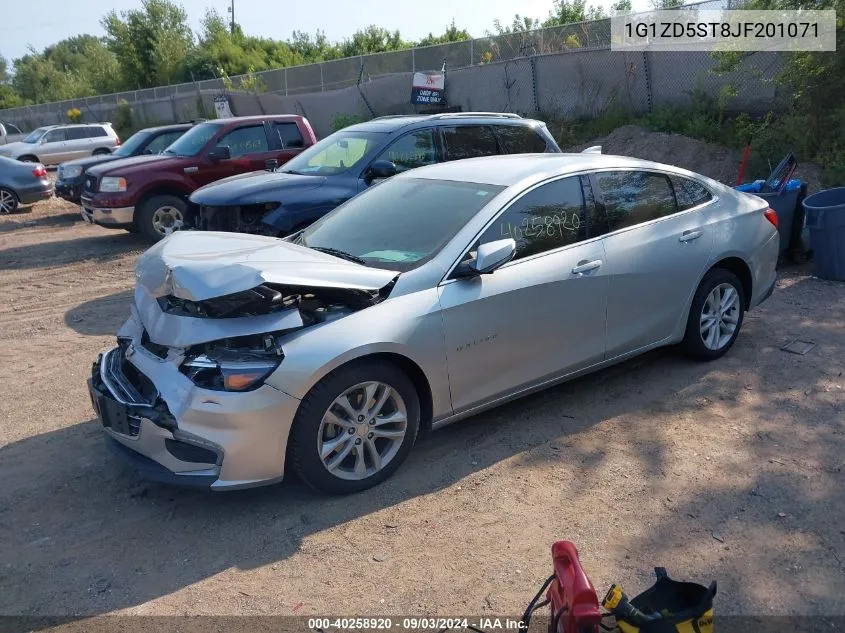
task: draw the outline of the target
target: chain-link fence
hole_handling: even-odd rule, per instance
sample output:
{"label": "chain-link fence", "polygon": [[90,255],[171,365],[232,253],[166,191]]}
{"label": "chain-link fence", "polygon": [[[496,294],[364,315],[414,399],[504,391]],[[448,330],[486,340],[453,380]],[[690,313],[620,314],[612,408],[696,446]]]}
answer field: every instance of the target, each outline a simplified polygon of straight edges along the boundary
{"label": "chain-link fence", "polygon": [[[298,112],[307,115],[320,135],[331,132],[332,119],[343,113],[366,117],[415,111],[409,102],[410,77],[413,72],[447,69],[447,97],[450,105],[466,110],[510,111],[554,117],[593,116],[611,107],[623,107],[639,113],[660,104],[676,102],[692,94],[720,95],[730,84],[733,109],[757,110],[777,97],[772,80],[780,65],[778,53],[760,53],[749,57],[731,75],[715,74],[712,56],[705,52],[671,53],[611,52],[610,18],[532,30],[495,35],[463,41],[265,71],[255,74],[264,94],[238,95],[235,114],[261,114],[271,112]],[[28,126],[62,122],[68,109],[79,107],[85,120],[109,120],[118,104],[127,102],[141,121],[160,122],[193,118],[211,110],[211,98],[225,89],[221,79],[207,80],[0,111],[0,119]],[[683,11],[738,8],[740,0],[710,0],[678,7]],[[236,91],[247,76],[235,76],[230,79]]]}

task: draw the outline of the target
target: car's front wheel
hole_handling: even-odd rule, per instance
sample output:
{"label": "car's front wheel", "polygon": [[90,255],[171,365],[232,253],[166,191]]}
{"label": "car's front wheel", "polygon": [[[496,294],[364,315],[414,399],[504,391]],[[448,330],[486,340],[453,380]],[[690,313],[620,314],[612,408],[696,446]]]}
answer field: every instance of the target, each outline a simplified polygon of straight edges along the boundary
{"label": "car's front wheel", "polygon": [[714,360],[724,355],[734,343],[740,331],[744,316],[745,297],[743,285],[735,274],[726,269],[716,268],[707,273],[697,289],[692,302],[683,345],[688,354],[700,360]]}
{"label": "car's front wheel", "polygon": [[188,226],[188,204],[181,198],[171,195],[161,195],[151,197],[140,206],[136,223],[138,230],[154,241],[159,241],[174,231],[180,230]]}
{"label": "car's front wheel", "polygon": [[304,481],[313,487],[332,494],[345,494],[367,489],[383,481],[395,472],[411,451],[419,428],[420,412],[418,395],[412,381],[397,367],[381,362],[364,361],[342,367],[322,379],[303,399],[295,418],[289,442],[289,455],[293,468]]}

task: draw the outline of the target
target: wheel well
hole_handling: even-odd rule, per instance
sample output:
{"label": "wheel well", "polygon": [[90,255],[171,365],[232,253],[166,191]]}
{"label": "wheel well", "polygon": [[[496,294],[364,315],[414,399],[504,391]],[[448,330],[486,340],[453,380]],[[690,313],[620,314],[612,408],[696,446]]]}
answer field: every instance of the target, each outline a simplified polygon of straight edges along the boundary
{"label": "wheel well", "polygon": [[751,302],[752,293],[753,289],[751,272],[747,264],[742,259],[735,257],[730,257],[719,261],[710,268],[712,269],[721,268],[729,271],[736,275],[742,283],[745,301],[745,310],[749,309]]}
{"label": "wheel well", "polygon": [[154,197],[164,195],[170,195],[184,200],[188,206],[189,211],[193,206],[188,199],[189,194],[179,189],[170,187],[162,187],[150,190],[142,194],[137,204],[137,209],[142,208],[147,201]]}
{"label": "wheel well", "polygon": [[100,147],[95,149],[92,153],[96,155],[97,154],[110,154],[112,153],[110,149],[106,147]]}
{"label": "wheel well", "polygon": [[404,356],[394,353],[384,352],[356,358],[353,362],[368,360],[378,360],[393,364],[404,372],[412,381],[417,391],[420,405],[420,430],[429,429],[432,423],[433,413],[433,402],[431,389],[427,378],[422,370],[415,362]]}
{"label": "wheel well", "polygon": [[34,162],[40,162],[37,156],[30,154],[26,154],[28,155],[23,155],[18,157],[17,160],[21,162],[26,162],[28,158],[29,159],[30,159]]}

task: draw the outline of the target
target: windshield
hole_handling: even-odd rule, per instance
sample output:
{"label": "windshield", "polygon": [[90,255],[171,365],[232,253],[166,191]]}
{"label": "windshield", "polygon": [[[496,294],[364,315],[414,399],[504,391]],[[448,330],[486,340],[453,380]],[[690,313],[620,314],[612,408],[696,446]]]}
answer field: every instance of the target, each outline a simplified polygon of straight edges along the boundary
{"label": "windshield", "polygon": [[330,175],[340,173],[358,164],[374,147],[382,142],[385,138],[384,133],[370,132],[347,132],[341,131],[333,134],[307,149],[286,163],[280,171],[287,173],[315,175]]}
{"label": "windshield", "polygon": [[26,136],[22,141],[26,143],[37,143],[40,139],[50,128],[43,127],[36,129]]}
{"label": "windshield", "polygon": [[218,122],[208,122],[197,125],[189,130],[161,153],[168,155],[189,156],[196,156],[221,127],[222,123]]}
{"label": "windshield", "polygon": [[386,180],[350,200],[308,228],[294,239],[295,243],[315,249],[332,249],[361,260],[368,266],[387,268],[404,272],[416,268],[436,255],[463,226],[504,187],[484,184],[409,178]]}
{"label": "windshield", "polygon": [[133,156],[147,140],[150,136],[149,133],[141,131],[134,134],[122,144],[120,148],[113,152],[113,155],[126,157],[129,156]]}

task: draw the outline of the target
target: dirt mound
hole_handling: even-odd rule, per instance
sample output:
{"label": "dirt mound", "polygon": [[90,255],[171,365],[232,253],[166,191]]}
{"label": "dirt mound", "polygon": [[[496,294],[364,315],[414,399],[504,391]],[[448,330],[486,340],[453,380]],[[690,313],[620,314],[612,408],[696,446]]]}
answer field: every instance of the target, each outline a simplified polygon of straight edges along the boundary
{"label": "dirt mound", "polygon": [[[741,156],[739,151],[691,138],[684,135],[650,131],[636,125],[627,125],[616,129],[609,135],[566,150],[577,152],[594,145],[602,145],[602,153],[627,156],[673,165],[699,173],[729,185],[735,185]],[[811,191],[820,190],[820,170],[815,164],[801,164],[795,177],[807,182]],[[768,176],[759,174],[746,174],[753,179]]]}

